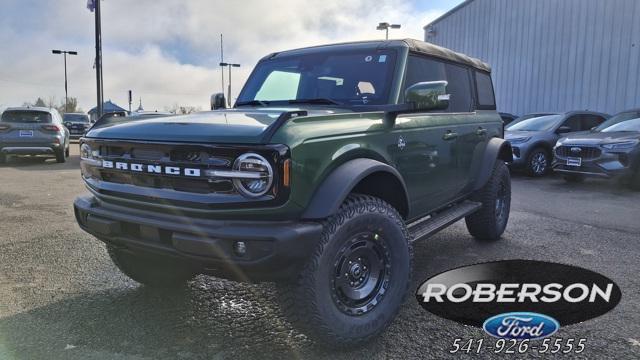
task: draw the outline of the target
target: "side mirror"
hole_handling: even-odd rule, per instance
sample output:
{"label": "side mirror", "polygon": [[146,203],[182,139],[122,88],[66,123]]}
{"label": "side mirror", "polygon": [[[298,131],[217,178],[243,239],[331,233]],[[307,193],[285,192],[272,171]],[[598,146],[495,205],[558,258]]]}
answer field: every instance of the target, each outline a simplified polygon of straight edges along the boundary
{"label": "side mirror", "polygon": [[571,127],[567,126],[560,126],[557,130],[556,132],[559,134],[563,134],[572,132],[572,131]]}
{"label": "side mirror", "polygon": [[211,110],[215,110],[223,108],[226,108],[226,102],[225,97],[223,93],[216,93],[211,96]]}
{"label": "side mirror", "polygon": [[429,82],[422,82],[414,84],[405,90],[405,102],[413,104],[413,110],[445,110],[449,105],[450,95],[446,93],[446,87],[449,83],[446,81],[433,81]]}

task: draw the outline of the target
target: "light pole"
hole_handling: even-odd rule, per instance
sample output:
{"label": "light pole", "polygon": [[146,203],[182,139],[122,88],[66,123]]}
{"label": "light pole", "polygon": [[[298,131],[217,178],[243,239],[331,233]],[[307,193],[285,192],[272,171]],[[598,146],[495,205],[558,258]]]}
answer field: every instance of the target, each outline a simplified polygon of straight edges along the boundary
{"label": "light pole", "polygon": [[228,106],[231,107],[231,68],[234,67],[240,67],[240,64],[231,63],[221,62],[219,65],[222,67],[228,67],[229,69],[229,73],[228,82],[229,80],[228,89],[228,96],[227,103],[228,101]]}
{"label": "light pole", "polygon": [[67,63],[66,58],[67,54],[71,55],[75,55],[79,54],[75,51],[51,50],[53,54],[63,54],[64,56],[64,63],[65,83],[65,112],[69,111],[68,110],[67,108],[68,104],[68,95],[67,74]]}
{"label": "light pole", "polygon": [[397,29],[401,28],[401,25],[399,24],[390,24],[387,22],[380,22],[376,29],[379,30],[385,30],[386,34],[386,38],[388,41],[389,35],[389,29]]}

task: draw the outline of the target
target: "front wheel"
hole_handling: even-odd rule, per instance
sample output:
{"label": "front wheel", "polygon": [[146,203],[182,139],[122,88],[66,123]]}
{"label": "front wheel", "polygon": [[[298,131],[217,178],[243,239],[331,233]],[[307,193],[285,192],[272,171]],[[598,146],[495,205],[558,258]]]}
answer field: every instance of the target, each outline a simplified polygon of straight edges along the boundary
{"label": "front wheel", "polygon": [[394,319],[406,297],[410,283],[412,252],[408,234],[402,218],[394,208],[378,198],[362,195],[350,195],[336,214],[327,220],[320,240],[303,270],[293,282],[278,285],[278,293],[283,311],[291,323],[313,339],[330,346],[352,346],[366,343],[383,332]]}
{"label": "front wheel", "polygon": [[545,149],[541,148],[537,148],[532,151],[529,155],[527,159],[527,166],[526,170],[528,175],[534,177],[539,177],[543,176],[547,174],[549,170],[549,165],[551,161],[551,157]]}
{"label": "front wheel", "polygon": [[108,246],[107,248],[109,256],[120,271],[130,278],[137,282],[151,287],[164,288],[168,288],[184,286],[187,282],[193,278],[195,274],[186,268],[180,267],[172,263],[162,261],[159,259],[144,257],[119,248]]}
{"label": "front wheel", "polygon": [[491,241],[499,239],[505,230],[509,219],[511,198],[511,184],[510,175],[506,165],[502,161],[498,160],[495,165],[491,177],[485,186],[472,196],[471,200],[482,203],[481,209],[465,218],[467,228],[470,234],[479,240]]}

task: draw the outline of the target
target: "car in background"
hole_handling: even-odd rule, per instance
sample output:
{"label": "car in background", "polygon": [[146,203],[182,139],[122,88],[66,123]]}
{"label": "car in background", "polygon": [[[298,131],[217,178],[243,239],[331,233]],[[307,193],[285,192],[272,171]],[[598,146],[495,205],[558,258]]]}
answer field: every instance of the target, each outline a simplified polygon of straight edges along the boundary
{"label": "car in background", "polygon": [[512,168],[517,169],[523,169],[529,176],[536,177],[542,176],[550,172],[553,155],[553,149],[558,139],[566,134],[583,131],[587,131],[598,126],[608,119],[609,115],[597,112],[579,111],[568,112],[521,118],[508,125],[505,129],[505,139],[511,143],[513,154]]}
{"label": "car in background", "polygon": [[83,136],[86,131],[90,128],[92,124],[88,115],[83,113],[65,113],[63,116],[63,122],[66,127],[69,131],[71,138],[79,138]]}
{"label": "car in background", "polygon": [[6,162],[8,156],[54,156],[59,163],[63,163],[69,155],[69,132],[63,124],[62,118],[57,110],[43,107],[14,107],[5,109],[0,118],[0,163]]}
{"label": "car in background", "polygon": [[499,114],[502,120],[504,125],[507,125],[512,122],[518,118],[518,116],[508,113],[500,112]]}
{"label": "car in background", "polygon": [[581,182],[586,177],[617,178],[629,184],[632,188],[640,190],[640,109],[634,109],[617,114],[591,132],[575,134],[559,139],[554,150],[553,171],[564,174],[564,179],[570,182]]}

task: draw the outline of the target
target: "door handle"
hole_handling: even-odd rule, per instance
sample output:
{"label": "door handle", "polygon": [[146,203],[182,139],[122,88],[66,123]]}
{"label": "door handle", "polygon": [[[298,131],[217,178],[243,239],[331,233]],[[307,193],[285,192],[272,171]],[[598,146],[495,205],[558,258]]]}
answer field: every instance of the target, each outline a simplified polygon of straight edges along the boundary
{"label": "door handle", "polygon": [[458,133],[448,130],[443,136],[443,140],[452,140],[457,138],[458,137]]}
{"label": "door handle", "polygon": [[487,134],[487,130],[484,128],[480,127],[476,130],[476,134],[479,136],[483,136]]}

